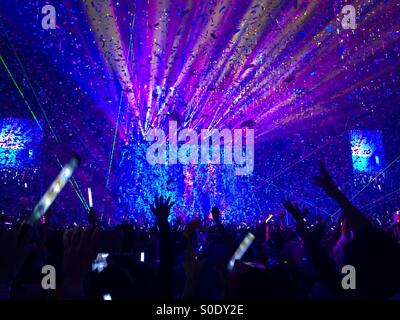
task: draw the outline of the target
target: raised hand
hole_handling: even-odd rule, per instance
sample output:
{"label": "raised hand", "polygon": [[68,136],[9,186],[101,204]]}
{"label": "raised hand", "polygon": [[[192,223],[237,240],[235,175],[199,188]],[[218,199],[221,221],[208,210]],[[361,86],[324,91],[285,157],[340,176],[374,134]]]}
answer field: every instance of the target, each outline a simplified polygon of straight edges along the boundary
{"label": "raised hand", "polygon": [[316,185],[322,188],[327,195],[335,199],[337,199],[343,196],[343,194],[340,190],[336,183],[333,179],[322,161],[320,161],[320,176],[315,177],[314,181],[315,185]]}
{"label": "raised hand", "polygon": [[159,229],[159,236],[160,244],[159,248],[160,252],[160,267],[158,275],[159,290],[158,291],[160,298],[171,299],[171,294],[172,278],[174,262],[174,255],[172,233],[168,221],[171,209],[174,204],[169,197],[164,201],[163,196],[159,197],[155,196],[155,205],[150,205],[151,210],[156,217]]}
{"label": "raised hand", "polygon": [[345,218],[346,218],[350,228],[354,231],[372,227],[372,225],[364,215],[359,211],[339,188],[329,173],[325,166],[321,160],[320,165],[320,169],[321,175],[315,178],[315,184],[323,189],[327,195],[333,198],[340,205],[343,212]]}
{"label": "raised hand", "polygon": [[287,198],[281,201],[283,205],[289,213],[293,214],[292,215],[295,219],[297,221],[299,220],[304,221],[304,220],[308,213],[308,208],[300,209],[299,205],[295,203],[292,203],[290,199]]}
{"label": "raised hand", "polygon": [[307,225],[305,219],[308,213],[308,208],[300,209],[300,207],[296,204],[292,203],[290,199],[286,199],[282,200],[282,204],[286,209],[293,217],[296,221],[296,223],[301,232],[303,232],[307,230]]}
{"label": "raised hand", "polygon": [[174,204],[169,197],[164,201],[163,196],[159,197],[155,196],[155,205],[150,205],[151,210],[156,217],[158,222],[164,224],[168,222],[168,218],[170,214],[171,209]]}
{"label": "raised hand", "polygon": [[66,298],[72,298],[74,299],[83,297],[83,292],[82,288],[84,279],[87,274],[90,270],[92,260],[95,258],[96,252],[96,247],[101,230],[99,227],[91,226],[84,229],[81,227],[76,227],[65,231],[63,237],[64,250],[63,263],[63,285]]}

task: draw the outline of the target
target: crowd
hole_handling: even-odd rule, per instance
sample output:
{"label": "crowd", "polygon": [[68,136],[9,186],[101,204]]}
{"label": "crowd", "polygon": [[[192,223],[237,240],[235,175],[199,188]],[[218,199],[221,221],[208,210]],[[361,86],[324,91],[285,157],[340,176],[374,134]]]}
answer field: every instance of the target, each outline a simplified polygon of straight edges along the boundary
{"label": "crowd", "polygon": [[[73,226],[63,229],[51,229],[51,211],[46,214],[45,222],[32,227],[24,221],[10,227],[1,220],[0,241],[0,298],[13,300],[30,299],[47,300],[70,299],[83,299],[100,300],[104,299],[169,300],[203,300],[328,299],[400,299],[400,216],[396,214],[392,225],[382,229],[357,209],[336,184],[322,163],[319,175],[314,182],[341,207],[341,214],[333,226],[320,217],[311,222],[307,217],[307,208],[302,208],[287,198],[282,201],[283,206],[296,222],[294,226],[287,226],[279,215],[253,228],[238,228],[223,223],[218,207],[212,209],[213,224],[209,225],[193,220],[185,224],[180,220],[169,222],[170,209],[175,205],[168,199],[157,197],[150,208],[156,219],[156,225],[148,231],[130,222],[124,222],[114,228],[104,228],[99,224],[94,210],[90,210],[87,226]],[[227,267],[232,255],[249,232],[255,236],[255,240],[240,261],[236,260],[231,271]],[[56,273],[55,288],[47,290],[42,288],[43,277],[42,268],[46,265],[54,266]],[[355,287],[350,289],[343,287],[343,265],[355,267]]]}

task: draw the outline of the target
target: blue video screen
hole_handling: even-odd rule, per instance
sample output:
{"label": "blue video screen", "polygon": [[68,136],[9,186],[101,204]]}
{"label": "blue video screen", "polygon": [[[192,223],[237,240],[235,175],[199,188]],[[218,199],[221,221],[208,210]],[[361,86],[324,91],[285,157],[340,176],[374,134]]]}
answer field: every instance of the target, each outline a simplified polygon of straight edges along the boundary
{"label": "blue video screen", "polygon": [[382,132],[378,130],[352,130],[349,132],[352,155],[353,172],[356,174],[375,174],[380,172],[384,167],[384,147],[383,143]]}
{"label": "blue video screen", "polygon": [[34,120],[17,118],[4,118],[0,120],[0,168],[17,168],[15,169],[26,168],[39,167],[41,160],[41,146],[43,138],[43,133],[41,129]]}

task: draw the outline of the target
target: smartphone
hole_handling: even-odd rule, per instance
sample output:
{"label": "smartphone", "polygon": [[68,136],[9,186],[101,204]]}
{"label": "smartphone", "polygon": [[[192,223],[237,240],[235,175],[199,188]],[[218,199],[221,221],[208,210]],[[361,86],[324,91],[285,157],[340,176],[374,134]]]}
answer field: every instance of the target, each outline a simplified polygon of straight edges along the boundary
{"label": "smartphone", "polygon": [[207,233],[198,229],[197,228],[193,237],[193,242],[192,244],[194,253],[197,255],[199,255],[203,254],[205,249],[207,237]]}
{"label": "smartphone", "polygon": [[96,258],[92,263],[92,271],[97,270],[98,272],[102,272],[108,265],[107,263],[107,259],[109,255],[109,253],[98,253]]}

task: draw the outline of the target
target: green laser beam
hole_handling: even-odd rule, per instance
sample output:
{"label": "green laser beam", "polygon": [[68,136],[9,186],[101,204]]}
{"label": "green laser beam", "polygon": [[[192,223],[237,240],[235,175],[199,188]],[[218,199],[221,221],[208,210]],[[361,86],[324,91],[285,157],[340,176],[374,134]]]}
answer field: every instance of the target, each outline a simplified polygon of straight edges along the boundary
{"label": "green laser beam", "polygon": [[[4,66],[14,85],[23,99],[31,114],[41,131],[44,131],[43,128],[37,118],[30,105],[26,99],[24,94],[16,81],[2,56],[0,54],[0,60]],[[72,182],[70,181],[78,197],[86,209],[88,209],[88,205],[86,204],[86,200],[83,196],[79,194]],[[60,163],[57,156],[56,157],[58,162]],[[81,194],[80,190],[79,191]]]}
{"label": "green laser beam", "polygon": [[[112,148],[110,158],[108,171],[106,183],[107,188],[109,184],[112,167],[115,150],[116,142],[117,138],[120,119],[120,116],[122,111],[123,91],[121,91],[121,94],[119,104],[118,111],[115,128],[115,132],[114,132]],[[130,37],[128,49],[128,54],[127,61],[130,61],[130,57],[132,44],[133,40],[133,32],[134,28],[135,16],[133,16],[132,21],[132,28],[130,32]]]}
{"label": "green laser beam", "polygon": [[[6,36],[8,43],[12,50],[14,55],[17,60],[20,67],[23,73],[24,77],[27,81],[37,103],[53,136],[53,137],[57,143],[59,142],[58,138],[52,126],[51,125],[46,113],[39,99],[38,98],[36,93],[24,67],[7,33],[4,28],[4,26],[0,20],[0,25],[3,30],[3,34]],[[76,185],[76,189],[72,182],[70,182],[74,189],[79,199],[85,208],[85,209],[89,210],[89,206],[87,205],[86,200],[81,191],[79,186],[74,177],[72,179]],[[62,165],[57,155],[55,155],[58,163],[62,168]],[[39,128],[43,131],[43,128],[39,124]],[[22,90],[19,90],[21,95],[23,96]],[[8,73],[12,76],[11,72],[8,69]],[[13,83],[16,84],[16,81]],[[35,118],[33,111],[32,112]]]}
{"label": "green laser beam", "polygon": [[39,127],[43,132],[43,129],[34,112],[30,105],[26,99],[22,91],[14,78],[7,65],[2,56],[0,54],[0,60],[4,66],[14,85],[20,94],[29,110],[32,116]]}
{"label": "green laser beam", "polygon": [[27,82],[40,109],[49,128],[50,128],[50,132],[52,133],[53,137],[58,144],[59,141],[57,135],[56,135],[54,130],[50,123],[46,113],[36,93],[24,67],[16,51],[15,47],[14,47],[10,38],[4,28],[3,24],[0,23],[0,25],[3,29],[3,33],[7,39],[9,45],[23,73],[24,77],[27,81]]}

